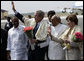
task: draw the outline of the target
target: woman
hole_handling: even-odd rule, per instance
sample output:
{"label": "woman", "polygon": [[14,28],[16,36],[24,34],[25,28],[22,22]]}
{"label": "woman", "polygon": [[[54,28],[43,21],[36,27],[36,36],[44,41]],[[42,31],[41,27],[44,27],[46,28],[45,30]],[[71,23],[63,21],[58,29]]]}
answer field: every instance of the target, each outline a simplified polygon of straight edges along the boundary
{"label": "woman", "polygon": [[[50,34],[52,40],[56,41],[57,42],[58,41],[62,44],[68,42],[69,44],[70,49],[69,47],[69,49],[65,49],[66,60],[79,60],[80,58],[80,50],[79,45],[80,47],[80,42],[75,42],[72,40],[72,36],[73,36],[75,32],[79,32],[82,33],[80,27],[78,25],[78,20],[76,15],[72,14],[72,15],[67,16],[66,21],[67,19],[67,23],[69,27],[70,28],[66,29],[66,31],[58,38],[57,38],[51,35],[53,34]],[[67,41],[66,42],[66,40],[67,40]]]}

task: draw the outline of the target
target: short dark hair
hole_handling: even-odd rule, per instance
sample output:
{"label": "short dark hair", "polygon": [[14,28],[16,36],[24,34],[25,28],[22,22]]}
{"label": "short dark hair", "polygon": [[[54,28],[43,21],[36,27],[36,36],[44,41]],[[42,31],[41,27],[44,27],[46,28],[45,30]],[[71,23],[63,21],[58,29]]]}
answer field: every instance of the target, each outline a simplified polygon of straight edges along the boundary
{"label": "short dark hair", "polygon": [[28,15],[29,18],[31,18],[31,15]]}
{"label": "short dark hair", "polygon": [[49,10],[47,16],[49,17],[50,14],[52,16],[56,14],[54,10],[50,10],[50,12]]}
{"label": "short dark hair", "polygon": [[69,19],[70,21],[76,23],[74,24],[78,25],[78,19],[76,15],[74,14],[72,14],[66,17],[66,21],[67,20]]}

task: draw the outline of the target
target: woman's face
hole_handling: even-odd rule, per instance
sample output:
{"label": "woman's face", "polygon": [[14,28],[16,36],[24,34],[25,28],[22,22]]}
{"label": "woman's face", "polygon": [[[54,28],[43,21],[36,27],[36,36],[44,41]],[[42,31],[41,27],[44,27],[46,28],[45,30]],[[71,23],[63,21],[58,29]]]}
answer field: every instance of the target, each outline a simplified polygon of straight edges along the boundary
{"label": "woman's face", "polygon": [[72,22],[68,19],[67,21],[67,25],[70,27],[72,27],[76,24],[73,22]]}

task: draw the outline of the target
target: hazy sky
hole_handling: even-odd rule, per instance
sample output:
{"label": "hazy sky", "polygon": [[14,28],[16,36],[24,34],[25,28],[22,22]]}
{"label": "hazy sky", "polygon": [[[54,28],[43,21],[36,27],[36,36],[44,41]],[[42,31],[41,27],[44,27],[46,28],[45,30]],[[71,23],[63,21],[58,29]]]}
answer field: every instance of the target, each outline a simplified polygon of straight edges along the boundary
{"label": "hazy sky", "polygon": [[[54,10],[57,11],[65,7],[70,8],[72,8],[74,4],[76,1],[14,1],[16,10],[20,12],[21,13],[23,13],[34,12],[38,10],[42,10],[46,12],[50,10]],[[1,1],[1,9],[3,9],[7,10],[9,14],[13,14],[15,12],[12,11],[11,2],[12,1]]]}

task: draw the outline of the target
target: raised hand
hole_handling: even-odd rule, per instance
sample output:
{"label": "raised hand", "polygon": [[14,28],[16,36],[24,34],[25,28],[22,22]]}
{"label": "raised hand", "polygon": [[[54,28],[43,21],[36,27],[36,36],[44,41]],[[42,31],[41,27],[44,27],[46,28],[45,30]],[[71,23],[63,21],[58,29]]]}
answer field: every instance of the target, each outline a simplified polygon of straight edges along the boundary
{"label": "raised hand", "polygon": [[12,7],[12,10],[15,12],[16,11],[13,0],[11,3]]}

